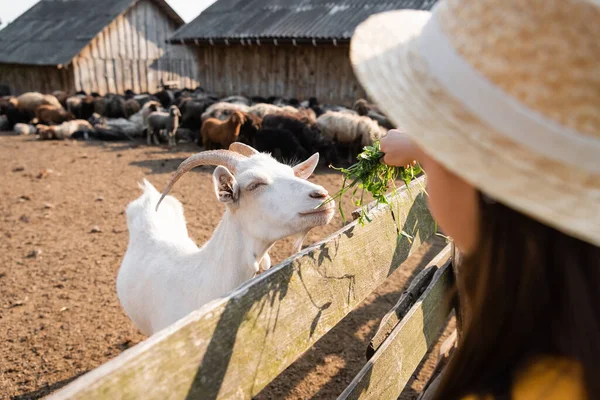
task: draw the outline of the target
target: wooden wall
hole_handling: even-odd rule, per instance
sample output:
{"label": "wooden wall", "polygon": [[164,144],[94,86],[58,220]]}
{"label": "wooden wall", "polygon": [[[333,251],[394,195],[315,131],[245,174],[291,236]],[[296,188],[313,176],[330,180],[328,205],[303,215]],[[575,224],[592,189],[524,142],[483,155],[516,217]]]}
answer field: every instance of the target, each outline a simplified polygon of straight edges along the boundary
{"label": "wooden wall", "polygon": [[165,80],[178,80],[181,87],[197,87],[197,54],[187,46],[176,46],[165,43],[177,28],[175,23],[167,18],[154,3],[148,0],[142,0],[131,9],[117,18],[98,35],[75,59],[73,64],[75,72],[75,89],[104,94],[108,92],[121,93],[128,89],[138,92],[151,91],[157,91],[161,77]]}
{"label": "wooden wall", "polygon": [[20,94],[31,91],[39,91],[45,93],[50,93],[56,90],[64,90],[68,92],[74,92],[74,78],[73,69],[60,69],[55,66],[34,66],[12,65],[6,65],[0,64],[0,84],[7,84],[10,88],[12,94]]}
{"label": "wooden wall", "polygon": [[358,98],[364,97],[365,93],[356,79],[350,63],[348,45],[300,45],[296,46],[267,44],[247,46],[249,45],[233,44],[228,46],[220,45],[198,47],[200,86],[209,91],[224,95],[242,94],[249,96],[279,96],[306,99],[314,95],[322,102],[327,102],[343,104],[350,104]]}

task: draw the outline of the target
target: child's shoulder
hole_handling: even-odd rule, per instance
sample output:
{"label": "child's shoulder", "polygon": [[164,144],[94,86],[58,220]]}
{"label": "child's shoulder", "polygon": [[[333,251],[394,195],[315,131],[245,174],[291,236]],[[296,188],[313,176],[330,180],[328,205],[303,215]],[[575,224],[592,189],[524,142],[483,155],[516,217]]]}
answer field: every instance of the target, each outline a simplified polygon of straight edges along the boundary
{"label": "child's shoulder", "polygon": [[[555,400],[574,399],[572,400],[586,399],[582,368],[578,363],[569,360],[551,357],[546,357],[532,363],[521,371],[517,376],[512,391],[512,398],[515,400],[527,400],[534,399]],[[475,396],[467,396],[462,400],[480,400]],[[490,400],[494,397],[488,396],[484,400]]]}

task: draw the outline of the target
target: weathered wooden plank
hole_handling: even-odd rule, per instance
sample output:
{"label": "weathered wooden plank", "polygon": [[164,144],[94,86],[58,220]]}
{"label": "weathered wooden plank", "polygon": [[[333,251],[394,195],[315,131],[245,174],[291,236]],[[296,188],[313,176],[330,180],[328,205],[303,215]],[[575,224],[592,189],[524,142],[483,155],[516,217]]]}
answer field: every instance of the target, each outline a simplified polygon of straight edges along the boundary
{"label": "weathered wooden plank", "polygon": [[453,274],[449,260],[436,273],[427,289],[389,336],[350,384],[337,399],[360,399],[393,400],[397,399],[426,354],[437,341],[440,333],[447,321],[451,309],[448,295],[453,285]]}
{"label": "weathered wooden plank", "polygon": [[[131,398],[159,399],[200,398],[248,398],[256,394],[342,319],[392,273],[413,251],[434,234],[435,224],[427,208],[425,196],[417,184],[412,184],[410,194],[403,190],[394,201],[399,205],[394,219],[388,207],[375,208],[371,214],[372,222],[362,227],[354,222],[324,241],[313,246],[242,286],[228,297],[211,303],[131,349],[103,366],[79,379],[54,395],[54,399],[79,398],[91,399],[104,398],[116,399]],[[415,238],[412,242],[398,232],[398,224]]]}
{"label": "weathered wooden plank", "polygon": [[118,20],[115,20],[107,27],[108,31],[108,36],[107,38],[110,42],[110,51],[109,58],[114,60],[120,58],[119,52],[120,48],[119,33],[119,27]]}
{"label": "weathered wooden plank", "polygon": [[125,37],[126,25],[124,15],[120,15],[115,22],[118,36],[118,58],[122,60],[126,58],[126,35]]}
{"label": "weathered wooden plank", "polygon": [[81,76],[81,70],[79,66],[79,58],[75,57],[72,62],[71,67],[74,72],[74,86],[76,91],[83,90],[81,82],[82,81]]}
{"label": "weathered wooden plank", "polygon": [[[135,10],[137,14],[137,27],[139,34],[138,36],[140,52],[139,59],[145,61],[148,57],[146,38],[147,30],[147,21],[146,19],[148,4],[145,0],[144,2],[139,2]],[[147,85],[147,81],[142,81],[142,85]]]}
{"label": "weathered wooden plank", "polygon": [[113,68],[115,85],[117,93],[124,93],[126,89],[126,86],[123,77],[123,69],[122,65],[121,60],[120,58],[115,58],[112,60]]}
{"label": "weathered wooden plank", "polygon": [[408,288],[404,291],[396,304],[382,319],[377,331],[371,340],[366,350],[367,359],[371,358],[402,319],[428,286],[436,271],[450,260],[452,251],[450,243],[433,259],[432,259],[420,274],[414,278]]}
{"label": "weathered wooden plank", "polygon": [[408,288],[403,292],[398,301],[382,319],[377,331],[369,343],[367,350],[367,359],[371,358],[410,309],[430,283],[433,276],[437,270],[451,259],[452,245],[449,244],[436,256],[430,261],[422,272],[413,279]]}
{"label": "weathered wooden plank", "polygon": [[[259,47],[255,42],[250,46],[232,45],[228,46],[222,45],[214,46],[204,45],[199,48],[200,59],[196,66],[202,77],[202,84],[206,90],[228,95],[246,92],[267,97],[273,95],[280,95],[302,99],[307,99],[312,96],[316,96],[323,102],[332,102],[350,106],[355,99],[367,96],[356,80],[348,56],[348,45],[333,46],[320,44],[316,47],[311,44],[294,46],[280,43],[276,47],[273,42],[263,41]],[[244,74],[239,74],[236,65],[244,65]]]}
{"label": "weathered wooden plank", "polygon": [[129,60],[133,59],[133,28],[131,24],[131,11],[129,11],[123,15],[124,32],[125,58]]}
{"label": "weathered wooden plank", "polygon": [[98,80],[101,79],[96,74],[96,70],[94,60],[95,59],[89,58],[85,66],[87,70],[86,71],[88,78],[89,83],[89,87],[84,90],[89,93],[92,92],[99,92],[99,84]]}

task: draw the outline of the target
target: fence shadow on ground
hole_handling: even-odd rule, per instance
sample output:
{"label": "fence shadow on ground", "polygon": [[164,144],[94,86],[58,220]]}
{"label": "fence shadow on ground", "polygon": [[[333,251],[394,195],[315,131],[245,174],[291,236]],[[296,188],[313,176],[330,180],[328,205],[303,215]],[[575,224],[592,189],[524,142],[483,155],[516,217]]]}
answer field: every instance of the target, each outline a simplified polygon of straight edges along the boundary
{"label": "fence shadow on ground", "polygon": [[[311,374],[315,372],[315,367],[327,365],[326,359],[332,356],[340,357],[343,363],[342,367],[312,395],[310,399],[327,399],[336,398],[358,373],[365,364],[366,360],[365,351],[383,316],[394,306],[401,295],[408,287],[412,281],[446,244],[440,237],[428,242],[429,248],[408,260],[406,265],[414,264],[413,269],[409,276],[405,278],[402,286],[389,293],[379,296],[373,301],[358,307],[350,313],[328,333],[315,343],[312,349],[301,357],[281,374],[258,395],[254,400],[265,400],[275,398],[284,398],[291,395],[296,387]],[[410,387],[412,379],[401,399],[410,399],[415,398],[419,395]],[[358,331],[366,324],[370,324],[368,335]],[[403,279],[394,274],[390,277],[393,281]],[[422,257],[417,263],[413,262],[416,257]],[[412,390],[414,396],[409,395]]]}
{"label": "fence shadow on ground", "polygon": [[[257,377],[269,333],[274,331],[278,322],[280,302],[287,296],[289,283],[296,273],[316,312],[310,331],[310,339],[324,310],[331,306],[333,299],[328,302],[321,296],[322,305],[315,303],[309,289],[304,283],[302,270],[309,268],[315,269],[322,278],[330,279],[343,279],[353,282],[354,276],[333,277],[323,275],[319,267],[324,260],[335,263],[340,237],[339,235],[319,247],[315,264],[303,264],[297,259],[281,266],[269,274],[268,284],[253,285],[253,295],[232,297],[226,305],[211,336],[210,341],[185,399],[216,399],[221,392],[227,372],[231,367],[230,363],[238,335],[249,331],[248,324],[256,324],[264,312],[269,312],[269,316],[264,316],[268,323],[262,343],[254,343],[260,350],[259,360],[250,357],[251,352],[246,355]],[[417,221],[423,202],[418,203],[422,205],[413,204],[408,213],[403,229],[413,237],[421,236],[425,242],[432,232],[420,231],[421,227],[426,226],[429,221]],[[399,233],[388,275],[399,267],[411,246],[410,239]],[[375,306],[371,303],[351,313],[344,318],[348,323],[340,323],[332,330],[339,333],[344,329],[352,331],[353,319],[366,318],[372,314]],[[344,370],[350,380],[365,363],[365,352],[369,338],[364,340],[350,337],[352,347],[360,349],[360,365],[352,363],[353,368]],[[423,268],[427,259],[432,259],[439,249],[431,248],[426,253],[422,262],[414,269],[404,285],[406,287],[410,282]],[[377,318],[381,318],[397,300],[402,290],[383,296],[382,301],[388,304],[382,309]],[[291,378],[292,384],[286,385],[288,394],[311,370],[305,370]],[[340,345],[332,346],[334,350],[327,353],[322,345],[332,345],[326,335],[314,346],[321,347],[323,354],[335,354]],[[326,384],[315,396],[330,397],[330,387]],[[353,226],[340,234],[349,238],[353,236]],[[353,294],[353,284],[349,283],[348,300]],[[286,394],[278,391],[277,398],[282,397]],[[337,394],[343,390],[341,386]],[[272,313],[276,314],[273,319]]]}

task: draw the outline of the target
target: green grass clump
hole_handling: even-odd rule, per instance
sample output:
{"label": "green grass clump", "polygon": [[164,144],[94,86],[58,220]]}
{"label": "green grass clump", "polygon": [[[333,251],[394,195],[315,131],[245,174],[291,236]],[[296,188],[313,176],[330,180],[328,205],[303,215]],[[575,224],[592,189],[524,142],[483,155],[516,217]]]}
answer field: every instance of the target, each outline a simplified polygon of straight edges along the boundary
{"label": "green grass clump", "polygon": [[[362,225],[366,221],[370,222],[367,213],[366,205],[364,202],[365,191],[371,194],[377,203],[386,204],[390,204],[386,196],[390,188],[396,191],[395,181],[400,179],[407,185],[422,172],[421,167],[417,164],[405,167],[399,167],[389,166],[381,162],[384,155],[380,148],[380,143],[376,142],[371,146],[366,146],[357,158],[358,162],[347,168],[339,168],[331,167],[342,173],[344,177],[342,187],[340,191],[333,195],[323,205],[334,200],[338,200],[338,205],[342,218],[346,221],[344,213],[342,209],[342,197],[347,193],[351,191],[351,195],[354,205],[361,208],[361,213],[358,220]],[[360,197],[356,197],[360,189]]]}

